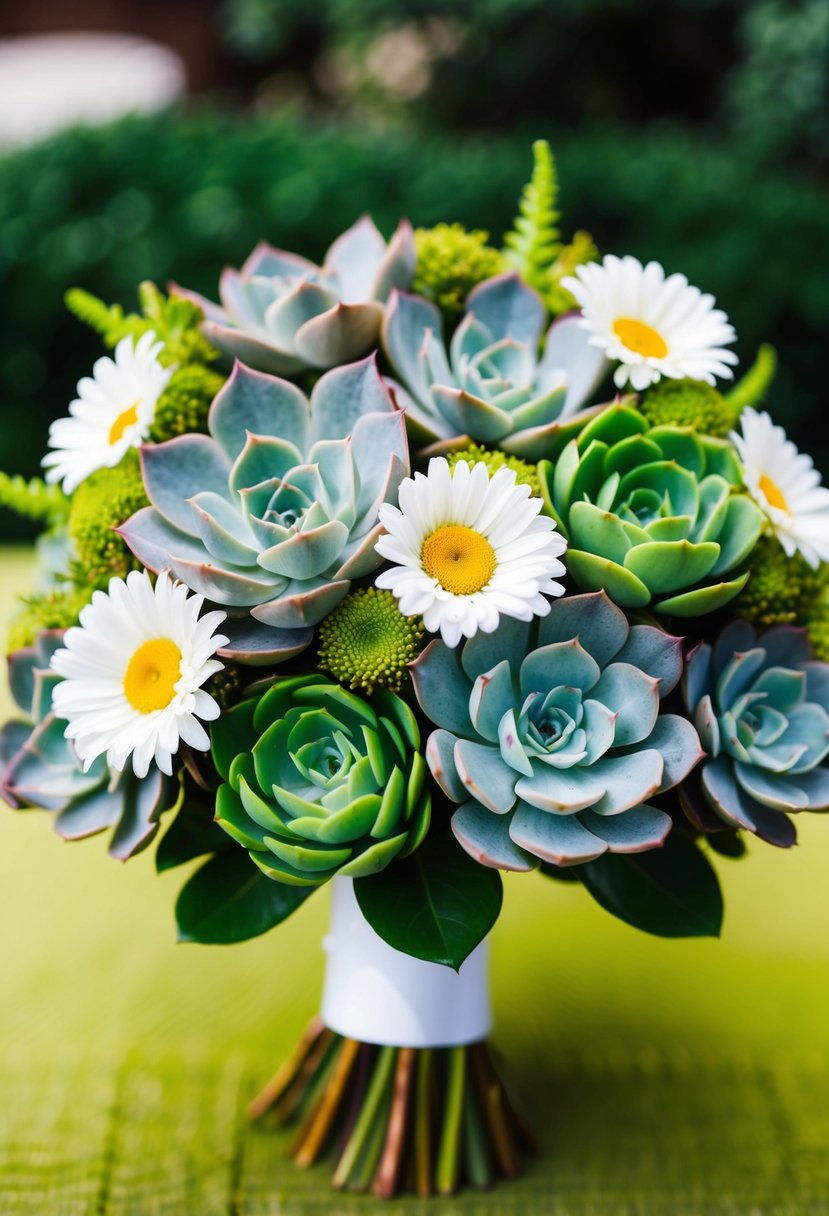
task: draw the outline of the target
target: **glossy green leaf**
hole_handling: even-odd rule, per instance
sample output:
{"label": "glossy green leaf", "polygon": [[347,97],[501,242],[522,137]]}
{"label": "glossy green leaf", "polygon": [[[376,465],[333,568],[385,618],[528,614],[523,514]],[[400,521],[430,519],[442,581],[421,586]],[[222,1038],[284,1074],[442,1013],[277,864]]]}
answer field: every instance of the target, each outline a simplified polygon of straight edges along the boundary
{"label": "glossy green leaf", "polygon": [[180,892],[175,911],[179,940],[207,944],[230,944],[260,935],[286,919],[310,895],[310,890],[273,881],[264,875],[251,861],[247,853],[240,849],[223,852],[212,858],[189,879]]}
{"label": "glossy green leaf", "polygon": [[383,940],[397,950],[423,960],[459,969],[464,960],[486,936],[497,919],[502,904],[502,885],[499,873],[475,862],[448,832],[429,835],[419,849],[410,856],[395,862],[376,876],[355,880],[355,893],[364,916]]}
{"label": "glossy green leaf", "polygon": [[230,843],[227,836],[214,820],[212,807],[204,803],[195,803],[187,800],[157,846],[155,858],[156,871],[160,873],[174,868],[196,858],[228,847]]}
{"label": "glossy green leaf", "polygon": [[719,936],[723,914],[723,902],[716,874],[705,856],[694,843],[673,830],[662,847],[633,855],[607,854],[578,868],[578,874],[588,891],[603,908],[635,927],[652,934],[665,937]]}

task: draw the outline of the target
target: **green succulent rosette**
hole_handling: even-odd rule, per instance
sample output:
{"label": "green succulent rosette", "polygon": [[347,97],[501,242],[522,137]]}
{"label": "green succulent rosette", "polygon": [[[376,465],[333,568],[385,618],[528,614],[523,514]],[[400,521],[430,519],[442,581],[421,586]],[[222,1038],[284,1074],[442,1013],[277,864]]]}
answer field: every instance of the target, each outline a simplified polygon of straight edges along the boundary
{"label": "green succulent rosette", "polygon": [[158,833],[161,815],[179,807],[183,791],[178,778],[165,776],[154,764],[141,780],[129,768],[122,772],[112,770],[101,755],[85,771],[70,740],[65,737],[66,723],[52,712],[52,691],[62,678],[50,669],[51,657],[63,644],[64,630],[42,631],[32,646],[20,649],[9,656],[9,682],[12,696],[25,717],[10,720],[0,728],[0,797],[15,810],[42,809],[55,814],[54,829],[65,841],[79,840],[112,828],[109,855],[124,861],[147,847]]}
{"label": "green succulent rosette", "polygon": [[814,660],[805,630],[779,625],[759,635],[751,623],[741,620],[729,624],[712,644],[700,643],[689,656],[683,681],[684,697],[708,756],[705,761],[679,789],[681,800],[688,817],[703,832],[725,827],[747,830],[779,848],[795,844],[797,831],[788,814],[829,808],[829,664]]}
{"label": "green succulent rosette", "polygon": [[393,693],[381,689],[364,699],[317,673],[279,679],[261,696],[245,700],[224,714],[211,728],[214,761],[223,782],[217,793],[216,820],[247,852],[269,878],[292,885],[318,886],[337,874],[356,878],[378,873],[396,857],[410,854],[421,842],[429,827],[431,800],[418,726],[409,706]]}
{"label": "green succulent rosette", "polygon": [[622,608],[652,607],[655,611],[690,618],[718,609],[739,593],[749,577],[749,571],[735,572],[750,555],[762,529],[763,516],[756,504],[739,489],[743,475],[731,443],[698,433],[689,427],[653,426],[633,407],[618,403],[598,415],[566,446],[555,463],[540,461],[539,475],[546,506],[568,541],[567,568],[580,588],[590,591],[602,589]]}
{"label": "green succulent rosette", "polygon": [[646,801],[667,791],[687,776],[702,754],[696,730],[686,718],[662,711],[662,700],[678,682],[682,669],[681,640],[650,624],[631,625],[603,591],[559,599],[539,624],[504,619],[493,634],[479,633],[454,651],[436,639],[411,667],[417,699],[425,713],[438,727],[428,739],[426,754],[433,776],[449,799],[458,804],[451,827],[464,849],[484,865],[510,870],[530,870],[542,861],[560,866],[580,864],[608,852],[635,853],[661,845],[671,827],[671,816]]}

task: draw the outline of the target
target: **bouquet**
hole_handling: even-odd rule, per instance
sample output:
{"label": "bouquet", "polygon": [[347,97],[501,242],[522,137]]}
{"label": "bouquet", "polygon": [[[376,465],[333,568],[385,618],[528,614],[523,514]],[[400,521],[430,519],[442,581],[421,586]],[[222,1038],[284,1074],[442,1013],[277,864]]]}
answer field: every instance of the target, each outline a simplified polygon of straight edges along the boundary
{"label": "bouquet", "polygon": [[13,620],[8,641],[10,686],[22,714],[0,734],[0,792],[12,809],[43,808],[68,841],[109,830],[111,855],[126,860],[157,841],[156,868],[192,866],[175,905],[183,941],[232,943],[270,930],[330,882],[333,912],[322,1011],[250,1111],[296,1125],[291,1151],[300,1165],[330,1159],[336,1188],[431,1195],[514,1175],[532,1140],[488,1041],[487,939],[502,906],[502,870],[580,883],[610,914],[666,937],[718,933],[723,905],[713,863],[742,855],[748,833],[779,849],[795,844],[794,814],[829,807],[829,489],[763,406],[772,386],[776,356],[768,346],[733,386],[735,330],[713,299],[657,263],[599,253],[587,232],[561,240],[554,159],[541,140],[513,229],[500,247],[454,223],[416,231],[404,220],[388,242],[365,216],[332,244],[321,266],[263,243],[219,280],[220,305],[178,285],[141,284],[136,314],[74,289],[66,302],[114,351],[98,359],[67,413],[51,425],[43,479],[0,478],[0,500],[41,521],[39,585]]}

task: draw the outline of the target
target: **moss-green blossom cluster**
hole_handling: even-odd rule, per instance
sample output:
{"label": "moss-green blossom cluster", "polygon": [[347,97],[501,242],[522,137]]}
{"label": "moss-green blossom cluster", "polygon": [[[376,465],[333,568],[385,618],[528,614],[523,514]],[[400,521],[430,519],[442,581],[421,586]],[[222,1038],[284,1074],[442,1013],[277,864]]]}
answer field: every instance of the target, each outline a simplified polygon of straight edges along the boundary
{"label": "moss-green blossom cluster", "polygon": [[447,458],[451,471],[461,460],[473,465],[480,462],[485,464],[491,476],[501,468],[506,467],[514,471],[516,475],[516,483],[529,485],[533,496],[540,497],[541,493],[536,465],[498,449],[490,450],[478,444],[470,444],[467,448],[450,454]]}
{"label": "moss-green blossom cluster", "polygon": [[104,586],[112,575],[123,577],[133,569],[140,569],[141,565],[114,529],[125,522],[134,512],[149,504],[143,485],[137,451],[131,448],[117,466],[98,470],[81,483],[73,495],[68,524],[69,534],[75,549],[77,579],[91,586]]}
{"label": "moss-green blossom cluster", "polygon": [[394,596],[389,591],[367,588],[351,593],[319,626],[319,667],[353,689],[360,688],[370,693],[377,687],[384,687],[394,692],[399,691],[407,674],[407,666],[418,654],[423,636],[423,627],[420,617],[408,617],[401,614]]}
{"label": "moss-green blossom cluster", "polygon": [[704,382],[691,379],[663,379],[641,396],[636,407],[652,426],[670,425],[691,427],[701,433],[720,438],[727,438],[730,430],[736,425],[737,412],[716,388]]}
{"label": "moss-green blossom cluster", "polygon": [[155,442],[161,442],[180,435],[193,432],[207,433],[207,418],[211,403],[225,382],[225,378],[210,368],[198,363],[190,363],[175,370],[158,400],[150,432],[150,438]]}
{"label": "moss-green blossom cluster", "polygon": [[250,682],[250,672],[246,676],[243,669],[237,664],[222,660],[224,664],[223,669],[212,676],[205,687],[207,692],[218,704],[221,710],[224,711],[241,701],[246,689],[246,684]]}
{"label": "moss-green blossom cluster", "polygon": [[824,583],[824,574],[812,569],[798,552],[790,559],[774,536],[765,536],[760,538],[751,556],[751,574],[745,587],[729,607],[733,615],[747,619],[762,627],[783,624],[805,625]]}
{"label": "moss-green blossom cluster", "polygon": [[808,621],[808,632],[815,656],[815,658],[823,662],[829,662],[829,603],[819,605]]}
{"label": "moss-green blossom cluster", "polygon": [[501,253],[487,244],[489,233],[479,230],[469,231],[459,224],[440,223],[433,228],[415,230],[415,244],[417,259],[412,290],[436,303],[446,313],[452,315],[461,312],[467,295],[476,285],[506,269],[506,263]]}
{"label": "moss-green blossom cluster", "polygon": [[81,610],[91,598],[94,587],[81,587],[71,583],[60,583],[43,593],[26,597],[21,602],[10,623],[5,642],[5,650],[10,653],[33,644],[39,633],[45,630],[66,629],[76,624]]}

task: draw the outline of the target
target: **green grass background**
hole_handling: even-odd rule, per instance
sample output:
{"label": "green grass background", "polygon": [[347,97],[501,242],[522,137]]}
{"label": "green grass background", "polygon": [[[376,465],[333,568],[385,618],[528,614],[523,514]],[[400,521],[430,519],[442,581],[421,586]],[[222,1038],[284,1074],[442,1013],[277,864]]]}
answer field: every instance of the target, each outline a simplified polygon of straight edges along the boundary
{"label": "green grass background", "polygon": [[[752,843],[746,860],[717,862],[726,895],[726,926],[721,940],[663,941],[625,927],[598,908],[581,888],[523,875],[507,880],[504,912],[493,934],[492,964],[497,1043],[543,1144],[523,1179],[492,1191],[433,1202],[399,1199],[388,1209],[395,1213],[551,1213],[555,1216],[699,1216],[726,1214],[811,1216],[829,1209],[829,815],[800,819],[801,844],[789,853]],[[281,1134],[244,1124],[243,1104],[267,1078],[318,1006],[327,896],[316,896],[282,929],[231,949],[176,944],[172,907],[183,874],[154,875],[151,853],[123,865],[107,858],[103,839],[68,845],[60,842],[43,812],[13,813],[0,804],[0,1214],[7,1216],[302,1214],[324,1212],[352,1216],[378,1207],[374,1201],[331,1193],[323,1168],[302,1172],[284,1160]],[[32,576],[28,550],[0,551],[0,619]]]}

